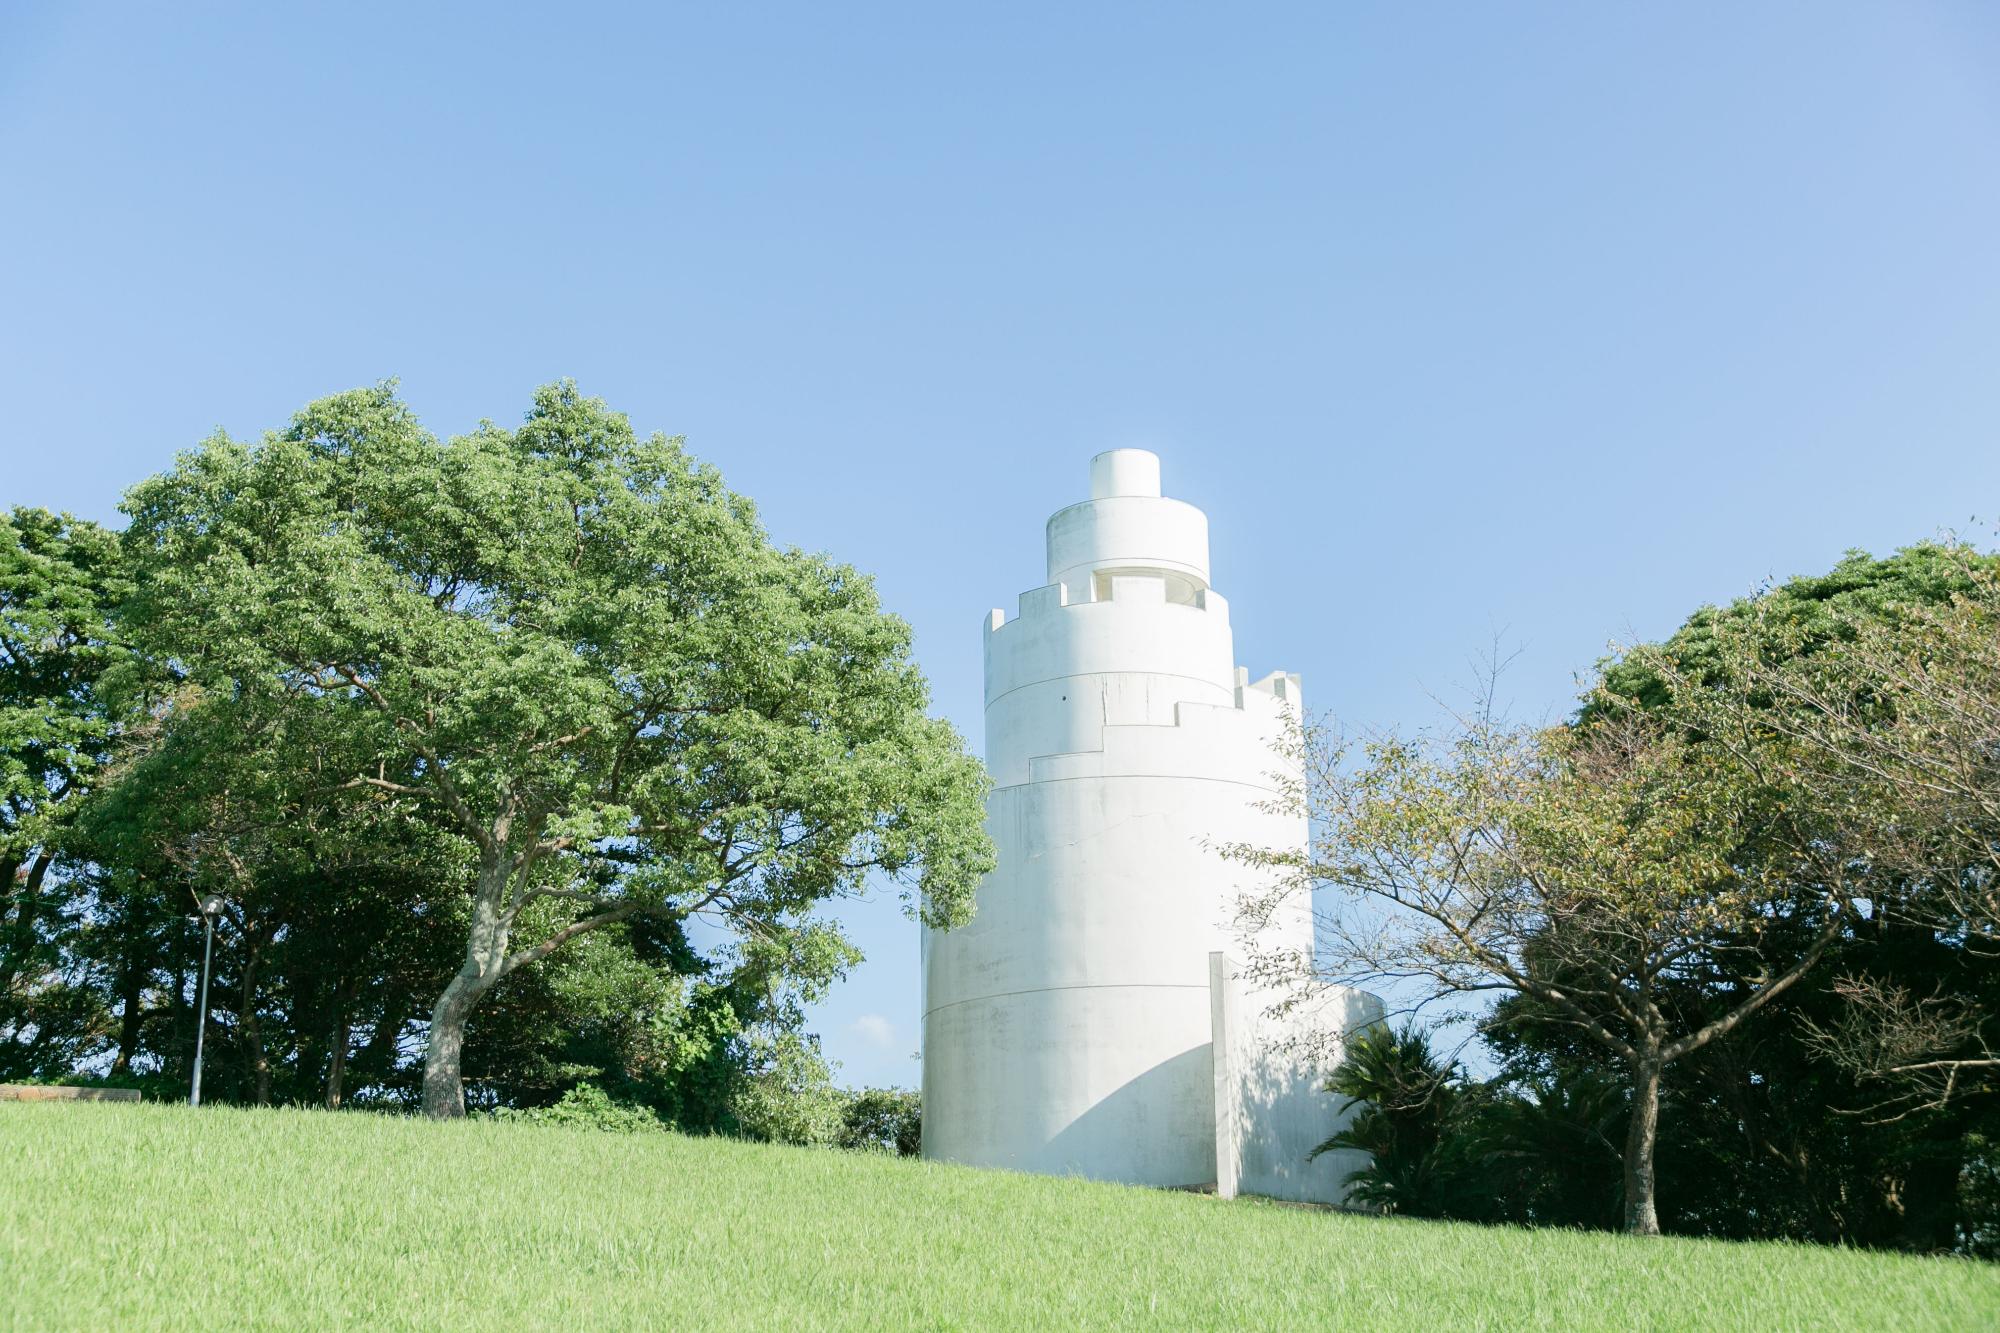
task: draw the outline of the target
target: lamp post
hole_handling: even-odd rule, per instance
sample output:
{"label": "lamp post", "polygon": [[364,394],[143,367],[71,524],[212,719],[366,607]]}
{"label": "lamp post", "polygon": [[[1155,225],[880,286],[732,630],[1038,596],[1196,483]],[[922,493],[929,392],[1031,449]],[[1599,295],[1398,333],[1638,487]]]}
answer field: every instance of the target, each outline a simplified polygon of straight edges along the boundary
{"label": "lamp post", "polygon": [[222,907],[222,899],[215,894],[198,899],[198,906],[205,923],[205,937],[204,958],[198,1012],[197,1040],[189,1102],[190,1107],[200,1106],[203,1047],[215,919]]}

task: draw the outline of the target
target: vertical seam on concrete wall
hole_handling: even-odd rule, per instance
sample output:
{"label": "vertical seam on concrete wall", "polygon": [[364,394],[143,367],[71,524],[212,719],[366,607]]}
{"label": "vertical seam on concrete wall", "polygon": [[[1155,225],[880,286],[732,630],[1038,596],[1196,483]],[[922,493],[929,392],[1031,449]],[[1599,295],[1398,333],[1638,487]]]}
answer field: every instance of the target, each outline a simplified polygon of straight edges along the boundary
{"label": "vertical seam on concrete wall", "polygon": [[1211,1052],[1217,1197],[1227,1199],[1237,1196],[1239,1174],[1236,1147],[1234,1079],[1232,1065],[1233,1052],[1229,1040],[1233,1014],[1229,986],[1230,965],[1226,953],[1216,951],[1209,954],[1211,1013]]}

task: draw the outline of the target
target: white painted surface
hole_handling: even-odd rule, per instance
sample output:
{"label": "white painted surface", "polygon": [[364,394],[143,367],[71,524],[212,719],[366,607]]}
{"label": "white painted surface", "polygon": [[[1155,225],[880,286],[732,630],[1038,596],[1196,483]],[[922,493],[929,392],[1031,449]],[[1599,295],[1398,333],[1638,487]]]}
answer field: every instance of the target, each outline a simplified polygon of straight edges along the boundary
{"label": "white painted surface", "polygon": [[[1299,706],[1299,678],[1276,672],[1253,684],[1235,664],[1226,600],[1209,588],[1207,522],[1198,508],[1160,495],[1159,459],[1143,450],[1114,450],[1091,461],[1092,499],[1059,511],[1047,524],[1049,585],[1022,594],[1014,619],[995,610],[985,624],[987,760],[995,783],[987,820],[1000,857],[967,928],[925,934],[924,1153],[937,1159],[1165,1186],[1207,1186],[1217,1179],[1217,1086],[1250,1095],[1238,1064],[1219,1077],[1211,1044],[1215,1023],[1210,954],[1227,950],[1243,870],[1214,850],[1228,841],[1301,846],[1305,822],[1257,808],[1273,795],[1274,743]],[[1266,1177],[1255,1100],[1233,1117],[1246,1179]],[[1311,948],[1310,912],[1304,903],[1270,928],[1292,947]],[[1319,1097],[1323,1123],[1306,1149],[1331,1133],[1330,1098]],[[1243,1043],[1263,1039],[1254,1021],[1231,1028]],[[1289,1153],[1293,1133],[1270,1138],[1270,1153]],[[1291,1096],[1270,1102],[1303,1111],[1305,1103]]]}
{"label": "white painted surface", "polygon": [[1149,451],[1137,449],[1117,449],[1098,454],[1090,462],[1091,496],[1092,500],[1123,496],[1156,497],[1162,495],[1160,459]]}
{"label": "white painted surface", "polygon": [[1322,994],[1281,1015],[1270,1014],[1270,997],[1247,989],[1226,953],[1211,954],[1211,1021],[1218,1195],[1231,1198],[1239,1193],[1306,1202],[1341,1202],[1347,1177],[1366,1164],[1366,1154],[1342,1149],[1311,1158],[1312,1151],[1351,1119],[1353,1113],[1323,1087],[1333,1065],[1299,1055],[1300,1038],[1327,1030],[1353,1033],[1383,1021],[1383,1005],[1376,996],[1348,988],[1325,987]]}
{"label": "white painted surface", "polygon": [[1236,988],[1230,984],[1232,968],[1227,954],[1218,950],[1210,953],[1211,1078],[1213,1101],[1214,1152],[1216,1164],[1215,1193],[1222,1198],[1235,1198],[1241,1191],[1242,1153],[1241,1128],[1239,1123],[1234,1041],[1239,1022],[1236,1010]]}

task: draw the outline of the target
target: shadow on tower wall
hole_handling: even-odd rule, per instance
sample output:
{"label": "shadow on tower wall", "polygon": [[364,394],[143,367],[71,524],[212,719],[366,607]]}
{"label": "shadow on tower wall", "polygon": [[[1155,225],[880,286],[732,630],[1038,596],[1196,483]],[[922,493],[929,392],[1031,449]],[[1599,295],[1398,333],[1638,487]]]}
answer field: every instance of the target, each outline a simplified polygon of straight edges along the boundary
{"label": "shadow on tower wall", "polygon": [[1309,1052],[1325,1049],[1327,1036],[1344,1039],[1382,1020],[1381,1001],[1364,992],[1328,985],[1315,999],[1277,1016],[1267,1012],[1273,996],[1244,989],[1225,954],[1210,955],[1215,1059],[1212,1084],[1217,1132],[1218,1193],[1245,1193],[1297,1202],[1345,1203],[1347,1178],[1366,1165],[1366,1154],[1343,1150],[1312,1158],[1312,1150],[1345,1127],[1360,1110],[1324,1087],[1338,1057],[1338,1051],[1317,1058]]}
{"label": "shadow on tower wall", "polygon": [[1179,1053],[1137,1076],[1097,1102],[1054,1137],[1045,1148],[1046,1160],[1027,1169],[1161,1187],[1205,1187],[1216,1180],[1213,1123],[1212,1064],[1208,1042]]}

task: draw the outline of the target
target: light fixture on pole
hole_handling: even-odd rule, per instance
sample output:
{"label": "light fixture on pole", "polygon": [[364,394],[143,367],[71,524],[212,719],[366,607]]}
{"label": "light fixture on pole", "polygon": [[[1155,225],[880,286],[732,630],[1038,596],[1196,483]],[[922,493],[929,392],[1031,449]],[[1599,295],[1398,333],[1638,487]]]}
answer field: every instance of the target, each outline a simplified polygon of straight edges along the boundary
{"label": "light fixture on pole", "polygon": [[189,1104],[192,1108],[200,1105],[203,1048],[215,919],[222,909],[223,903],[219,895],[209,895],[198,899],[198,907],[205,922],[205,947],[198,1013],[197,1039]]}

